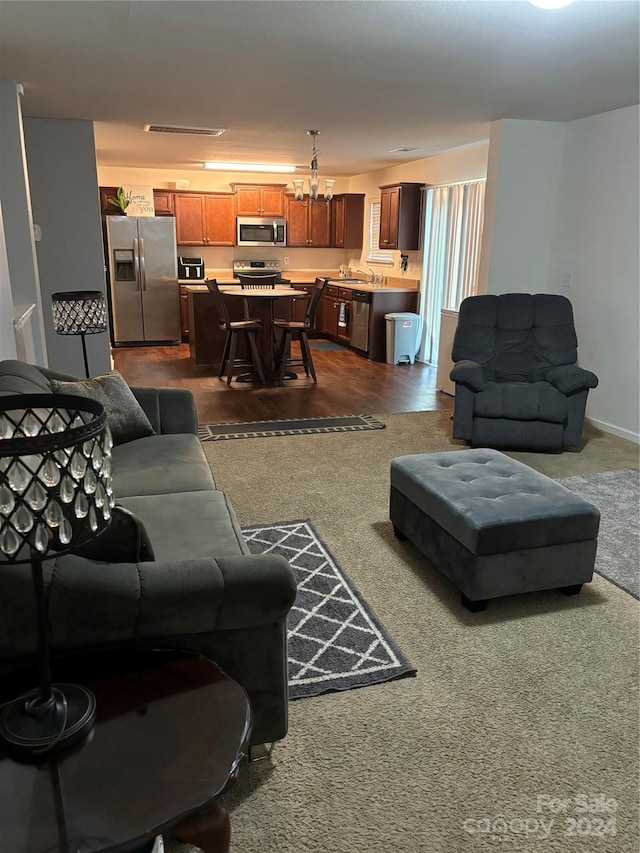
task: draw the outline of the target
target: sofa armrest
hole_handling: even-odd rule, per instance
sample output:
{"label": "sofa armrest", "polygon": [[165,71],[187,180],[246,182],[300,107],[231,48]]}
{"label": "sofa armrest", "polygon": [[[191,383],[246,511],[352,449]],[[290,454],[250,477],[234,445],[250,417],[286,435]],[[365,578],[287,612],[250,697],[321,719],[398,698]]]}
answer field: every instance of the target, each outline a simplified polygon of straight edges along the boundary
{"label": "sofa armrest", "polygon": [[559,365],[552,368],[546,373],[544,378],[560,391],[567,395],[584,390],[597,387],[598,383],[598,379],[596,375],[590,371],[581,368],[574,365]]}
{"label": "sofa armrest", "polygon": [[193,393],[189,389],[179,388],[168,388],[136,387],[132,386],[131,390],[144,411],[156,432],[162,434],[189,433],[198,435],[198,420]]}
{"label": "sofa armrest", "polygon": [[[50,621],[54,646],[60,648],[116,643],[139,638],[202,634],[223,630],[263,626],[284,620],[295,599],[297,588],[293,571],[285,559],[275,555],[242,555],[235,557],[184,560],[179,563],[155,562],[107,564],[69,555],[56,562],[48,589]],[[32,595],[29,572],[23,572],[26,600]],[[32,634],[34,620],[28,620],[26,629]]]}
{"label": "sofa armrest", "polygon": [[480,365],[470,360],[461,360],[455,364],[450,373],[450,379],[455,382],[465,385],[473,391],[482,391],[486,389],[486,383]]}

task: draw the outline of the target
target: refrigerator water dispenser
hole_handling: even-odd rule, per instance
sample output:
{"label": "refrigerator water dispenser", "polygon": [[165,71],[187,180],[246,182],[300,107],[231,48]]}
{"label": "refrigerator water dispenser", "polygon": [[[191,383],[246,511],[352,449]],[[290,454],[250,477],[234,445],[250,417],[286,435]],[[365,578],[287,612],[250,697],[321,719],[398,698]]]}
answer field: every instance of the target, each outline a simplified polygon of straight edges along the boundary
{"label": "refrigerator water dispenser", "polygon": [[118,281],[135,281],[134,253],[133,250],[128,250],[116,249],[114,252],[114,278]]}

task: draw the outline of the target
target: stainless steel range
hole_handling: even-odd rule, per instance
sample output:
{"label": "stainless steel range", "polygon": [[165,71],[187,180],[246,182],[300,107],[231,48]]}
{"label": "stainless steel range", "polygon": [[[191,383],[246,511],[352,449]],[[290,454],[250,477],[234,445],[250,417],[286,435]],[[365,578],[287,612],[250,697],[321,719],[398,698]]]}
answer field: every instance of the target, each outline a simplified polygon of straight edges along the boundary
{"label": "stainless steel range", "polygon": [[275,280],[277,284],[285,285],[290,284],[290,280],[282,278],[281,273],[281,264],[279,260],[234,260],[232,269],[234,278],[238,278],[238,274],[259,276],[276,273],[279,277]]}

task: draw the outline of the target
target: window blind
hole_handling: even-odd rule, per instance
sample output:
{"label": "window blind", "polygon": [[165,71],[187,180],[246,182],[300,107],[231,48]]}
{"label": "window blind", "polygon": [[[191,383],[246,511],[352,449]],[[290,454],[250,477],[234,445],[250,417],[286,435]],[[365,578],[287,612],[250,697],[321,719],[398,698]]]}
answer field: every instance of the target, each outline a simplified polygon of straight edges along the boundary
{"label": "window blind", "polygon": [[370,201],[369,232],[368,250],[367,261],[372,263],[393,264],[393,254],[392,250],[379,248],[380,222],[380,211],[381,205],[379,201]]}
{"label": "window blind", "polygon": [[423,319],[422,346],[418,357],[420,361],[435,365],[437,361],[440,332],[440,318],[442,309],[458,309],[463,299],[476,293],[477,289],[484,211],[484,204],[486,180],[476,180],[471,182],[431,187],[426,192],[424,243],[425,249],[421,287],[421,315]]}

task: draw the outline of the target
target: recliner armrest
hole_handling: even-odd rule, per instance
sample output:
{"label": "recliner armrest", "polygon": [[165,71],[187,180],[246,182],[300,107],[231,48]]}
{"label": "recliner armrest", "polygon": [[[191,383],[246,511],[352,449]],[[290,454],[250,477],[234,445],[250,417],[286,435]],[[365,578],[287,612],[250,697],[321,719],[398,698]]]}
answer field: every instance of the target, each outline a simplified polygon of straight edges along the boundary
{"label": "recliner armrest", "polygon": [[144,411],[156,432],[161,434],[190,433],[198,436],[198,420],[193,393],[189,389],[179,388],[172,388],[136,387],[132,386],[131,390]]}
{"label": "recliner armrest", "polygon": [[450,373],[450,379],[457,383],[464,384],[474,391],[482,391],[486,389],[486,383],[480,365],[474,361],[468,360],[461,360],[455,364]]}
{"label": "recliner armrest", "polygon": [[552,368],[546,373],[544,378],[560,391],[565,394],[571,394],[577,391],[598,387],[598,379],[596,375],[590,371],[581,368],[575,365],[559,365]]}

